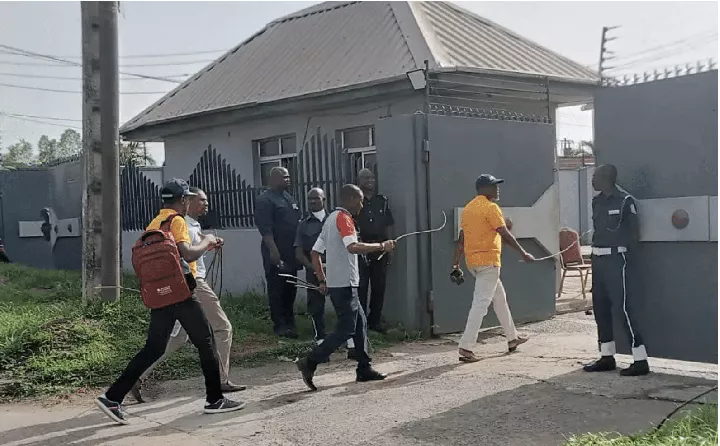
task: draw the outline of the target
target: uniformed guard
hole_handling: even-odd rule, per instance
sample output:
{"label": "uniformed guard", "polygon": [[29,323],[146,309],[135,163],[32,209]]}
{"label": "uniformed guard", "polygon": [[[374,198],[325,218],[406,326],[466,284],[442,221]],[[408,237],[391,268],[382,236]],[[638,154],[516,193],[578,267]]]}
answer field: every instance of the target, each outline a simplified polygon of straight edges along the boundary
{"label": "uniformed guard", "polygon": [[294,243],[301,214],[298,204],[289,192],[290,178],[287,168],[275,167],[270,171],[269,188],[257,198],[255,206],[255,222],[262,237],[261,250],[266,279],[270,313],[276,335],[297,339],[297,334],[294,310],[296,287],[278,275],[282,273],[295,275],[299,269],[294,250]]}
{"label": "uniformed guard", "polygon": [[585,366],[584,371],[591,372],[613,371],[616,367],[614,356],[616,352],[613,329],[613,313],[617,314],[632,346],[633,364],[628,368],[620,371],[621,376],[639,376],[649,373],[647,354],[632,311],[633,297],[631,291],[628,263],[632,258],[633,249],[639,240],[639,229],[636,205],[632,196],[618,188],[616,184],[617,170],[614,165],[603,165],[596,168],[592,180],[593,189],[600,192],[592,201],[593,218],[592,261],[592,285],[593,305],[598,334],[601,359]]}
{"label": "uniformed guard", "polygon": [[[363,169],[358,174],[358,184],[364,195],[363,209],[357,218],[358,227],[361,240],[365,243],[380,243],[392,239],[394,221],[387,197],[376,193],[376,180],[373,172],[368,169]],[[385,290],[388,265],[392,258],[390,253],[379,259],[380,254],[367,254],[360,263],[360,276],[359,295],[360,301],[367,315],[369,329],[383,333],[385,329],[381,321]],[[368,306],[368,288],[370,288],[370,300]]]}
{"label": "uniformed guard", "polygon": [[[321,232],[327,215],[325,207],[326,199],[324,191],[319,188],[312,188],[307,195],[307,200],[309,212],[307,216],[301,220],[297,230],[296,238],[294,242],[296,258],[300,265],[304,266],[306,271],[306,281],[319,287],[319,282],[313,269],[311,258],[312,248]],[[320,345],[326,336],[324,316],[325,308],[325,296],[318,291],[307,289],[307,309],[313,323],[315,341]]]}

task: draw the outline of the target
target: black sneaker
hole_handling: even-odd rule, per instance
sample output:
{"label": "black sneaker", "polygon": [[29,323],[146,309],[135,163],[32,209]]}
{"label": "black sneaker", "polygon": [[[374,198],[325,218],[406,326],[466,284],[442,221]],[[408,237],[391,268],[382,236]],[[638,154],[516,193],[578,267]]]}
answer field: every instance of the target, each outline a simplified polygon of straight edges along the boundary
{"label": "black sneaker", "polygon": [[121,404],[109,400],[103,395],[95,399],[95,404],[110,418],[114,421],[120,424],[125,425],[129,424],[129,422],[126,418],[126,414]]}
{"label": "black sneaker", "polygon": [[371,368],[361,369],[357,370],[356,375],[356,382],[362,382],[377,381],[384,380],[388,375],[385,373],[381,373]]}
{"label": "black sneaker", "polygon": [[348,348],[347,353],[347,359],[357,361],[358,359],[357,353],[355,348]]}
{"label": "black sneaker", "polygon": [[600,359],[584,366],[583,370],[587,372],[605,372],[612,371],[616,369],[616,364],[615,360],[613,356],[602,356]]}
{"label": "black sneaker", "polygon": [[369,325],[368,329],[384,335],[387,334],[387,329],[385,325],[381,324],[374,324],[370,326]]}
{"label": "black sneaker", "polygon": [[302,378],[307,387],[312,391],[317,391],[317,388],[314,384],[313,380],[316,367],[315,365],[310,363],[310,361],[306,358],[302,358],[300,359],[296,359],[295,363],[297,368],[301,372]]}
{"label": "black sneaker", "polygon": [[649,367],[647,360],[640,361],[636,361],[627,368],[625,369],[621,369],[620,374],[622,376],[630,377],[647,375],[650,372]]}
{"label": "black sneaker", "polygon": [[211,404],[206,404],[204,407],[204,412],[207,414],[213,414],[230,412],[237,411],[243,409],[246,405],[246,403],[242,401],[236,401],[230,400],[226,398],[221,398],[221,399]]}

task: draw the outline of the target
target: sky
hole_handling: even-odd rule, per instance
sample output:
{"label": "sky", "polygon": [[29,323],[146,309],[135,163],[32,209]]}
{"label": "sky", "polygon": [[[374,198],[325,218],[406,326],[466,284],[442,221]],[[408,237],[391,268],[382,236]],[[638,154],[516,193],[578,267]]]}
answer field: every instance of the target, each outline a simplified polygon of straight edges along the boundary
{"label": "sky", "polygon": [[[516,2],[499,2],[455,2],[463,7],[481,15],[584,65],[596,68],[598,63],[602,26],[622,26],[611,33],[615,39],[608,46],[618,58],[607,65],[619,67],[608,72],[616,76],[717,58],[718,2]],[[120,31],[120,58],[121,71],[182,79],[198,71],[226,50],[238,44],[276,18],[304,8],[317,2],[136,2],[121,2]],[[34,144],[44,134],[56,139],[65,128],[81,127],[81,68],[4,53],[0,50],[0,136],[3,148],[24,138]],[[0,2],[0,44],[79,61],[81,54],[80,2]],[[173,88],[174,83],[121,77],[120,123],[133,117]],[[558,138],[592,140],[592,112],[584,112],[573,106],[558,113]],[[162,144],[151,146],[151,153],[159,163],[164,159]],[[16,86],[68,91],[57,92],[20,88]]]}

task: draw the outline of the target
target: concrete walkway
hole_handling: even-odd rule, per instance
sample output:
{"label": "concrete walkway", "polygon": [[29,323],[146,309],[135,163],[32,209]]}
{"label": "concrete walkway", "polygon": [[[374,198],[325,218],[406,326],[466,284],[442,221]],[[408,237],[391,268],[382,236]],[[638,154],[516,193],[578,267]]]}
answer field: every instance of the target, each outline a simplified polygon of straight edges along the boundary
{"label": "concrete walkway", "polygon": [[201,379],[163,383],[155,400],[142,405],[128,405],[132,425],[114,426],[87,400],[46,407],[21,404],[0,406],[0,445],[134,445],[163,444],[177,446],[202,445],[308,446],[313,445],[422,446],[429,445],[557,445],[574,433],[605,431],[634,432],[656,424],[678,404],[717,384],[717,366],[652,359],[653,374],[640,378],[622,378],[616,373],[590,375],[577,370],[581,363],[593,359],[596,353],[593,317],[580,314],[561,315],[552,320],[521,327],[533,338],[514,355],[506,355],[504,338],[486,335],[476,351],[486,359],[476,364],[460,364],[451,339],[401,346],[377,356],[377,369],[392,373],[384,383],[355,384],[353,365],[339,357],[320,369],[318,393],[307,393],[292,364],[285,362],[259,369],[235,370],[233,380],[251,385],[248,391],[236,395],[249,400],[248,407],[241,412],[212,416],[200,414],[203,402]]}

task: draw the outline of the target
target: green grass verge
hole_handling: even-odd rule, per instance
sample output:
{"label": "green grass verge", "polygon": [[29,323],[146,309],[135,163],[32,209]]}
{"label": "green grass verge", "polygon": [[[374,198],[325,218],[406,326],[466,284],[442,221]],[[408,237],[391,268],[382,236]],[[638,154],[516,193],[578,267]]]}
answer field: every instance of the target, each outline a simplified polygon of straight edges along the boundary
{"label": "green grass verge", "polygon": [[629,436],[605,433],[599,434],[588,434],[571,438],[564,446],[572,446],[609,445],[619,446],[718,446],[718,406],[713,404],[708,404],[687,412],[682,415],[677,415],[677,419],[667,422],[660,430]]}
{"label": "green grass verge", "polygon": [[[38,395],[64,393],[83,388],[105,386],[115,379],[131,358],[144,344],[149,314],[137,293],[123,292],[121,299],[113,303],[94,302],[86,304],[82,301],[80,274],[76,272],[34,269],[17,265],[0,264],[0,399],[5,400]],[[273,334],[265,297],[251,292],[237,296],[223,296],[222,304],[234,328],[232,363],[237,366],[256,366],[285,357],[292,358],[309,350],[312,330],[308,318],[301,315],[297,318],[300,341],[281,341]],[[199,361],[194,347],[187,345],[154,370],[153,379],[180,379],[201,375]],[[409,333],[397,327],[384,336],[370,335],[375,350],[395,343],[420,338],[420,333]],[[133,277],[126,277],[124,285],[130,288],[138,288]],[[327,326],[332,327],[335,321],[330,315]]]}

